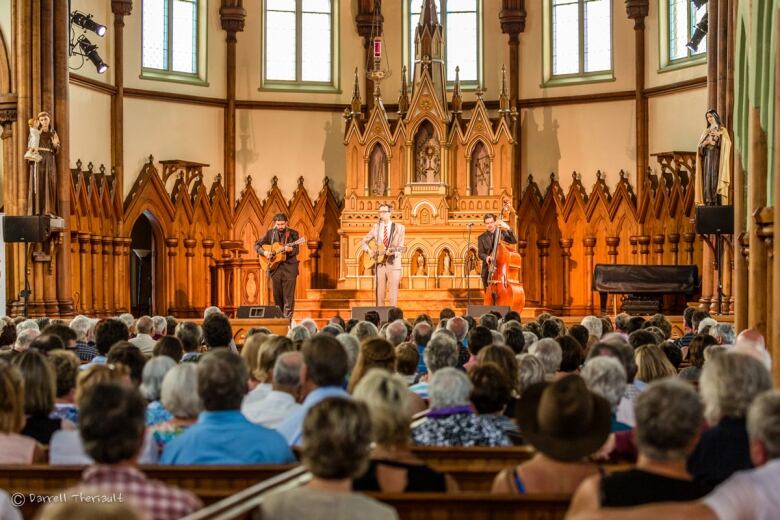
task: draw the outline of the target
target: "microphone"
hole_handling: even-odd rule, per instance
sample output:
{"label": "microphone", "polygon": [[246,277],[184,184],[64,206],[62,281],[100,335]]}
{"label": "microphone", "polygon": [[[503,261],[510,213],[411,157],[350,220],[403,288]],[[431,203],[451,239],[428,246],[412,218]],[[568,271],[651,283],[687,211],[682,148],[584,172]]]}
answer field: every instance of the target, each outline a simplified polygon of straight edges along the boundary
{"label": "microphone", "polygon": [[473,227],[474,223],[468,223],[467,222],[466,227],[470,228]]}

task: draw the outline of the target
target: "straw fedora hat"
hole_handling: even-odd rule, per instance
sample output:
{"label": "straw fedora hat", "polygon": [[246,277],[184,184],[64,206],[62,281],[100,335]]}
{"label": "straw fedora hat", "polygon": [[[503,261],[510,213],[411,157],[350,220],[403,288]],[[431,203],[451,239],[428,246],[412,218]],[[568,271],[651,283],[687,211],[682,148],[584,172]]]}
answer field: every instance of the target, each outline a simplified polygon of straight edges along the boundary
{"label": "straw fedora hat", "polygon": [[517,418],[523,437],[539,451],[556,460],[567,462],[581,459],[595,452],[604,444],[611,430],[611,410],[607,400],[589,391],[581,377],[574,375],[569,375],[553,383],[540,383],[532,386],[524,392],[517,406]]}

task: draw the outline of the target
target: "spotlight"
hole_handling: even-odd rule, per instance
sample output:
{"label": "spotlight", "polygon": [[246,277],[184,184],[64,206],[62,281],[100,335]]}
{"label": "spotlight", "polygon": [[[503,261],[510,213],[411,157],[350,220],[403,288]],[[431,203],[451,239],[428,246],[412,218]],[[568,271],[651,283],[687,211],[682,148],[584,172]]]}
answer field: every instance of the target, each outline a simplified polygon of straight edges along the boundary
{"label": "spotlight", "polygon": [[706,4],[708,0],[691,0],[695,8],[697,9],[701,8],[704,4]]}
{"label": "spotlight", "polygon": [[92,19],[93,15],[88,15],[78,11],[74,11],[71,16],[71,22],[85,30],[91,31],[103,38],[107,30],[106,26],[99,24]]}
{"label": "spotlight", "polygon": [[708,18],[706,13],[702,18],[700,22],[695,26],[695,30],[693,35],[690,41],[686,45],[691,51],[696,52],[700,44],[706,35],[708,30]]}
{"label": "spotlight", "polygon": [[108,68],[108,66],[101,58],[97,51],[97,46],[91,43],[86,37],[83,36],[79,38],[78,43],[82,55],[87,57],[94,65],[99,74],[105,73]]}

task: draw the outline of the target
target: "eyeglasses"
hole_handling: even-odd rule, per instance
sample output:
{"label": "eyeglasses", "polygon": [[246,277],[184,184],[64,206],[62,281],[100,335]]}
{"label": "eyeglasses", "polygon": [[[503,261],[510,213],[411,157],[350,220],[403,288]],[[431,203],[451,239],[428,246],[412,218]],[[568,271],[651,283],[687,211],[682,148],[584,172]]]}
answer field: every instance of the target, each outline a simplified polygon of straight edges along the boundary
{"label": "eyeglasses", "polygon": [[391,211],[387,210],[379,210],[379,212],[380,214],[385,213],[391,213]]}

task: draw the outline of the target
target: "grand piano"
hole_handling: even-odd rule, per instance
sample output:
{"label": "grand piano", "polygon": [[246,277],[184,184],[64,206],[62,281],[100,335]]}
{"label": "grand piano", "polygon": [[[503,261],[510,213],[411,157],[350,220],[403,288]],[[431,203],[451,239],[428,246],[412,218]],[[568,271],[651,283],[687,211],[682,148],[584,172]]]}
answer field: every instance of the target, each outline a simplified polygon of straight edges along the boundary
{"label": "grand piano", "polygon": [[698,290],[699,286],[698,269],[697,265],[644,265],[622,264],[596,264],[593,275],[593,290],[599,292],[600,298],[600,312],[604,314],[608,295],[613,294],[629,294],[632,301],[637,302],[646,302],[650,305],[640,304],[633,309],[623,308],[628,312],[635,310],[643,311],[648,313],[657,312],[662,312],[662,299],[665,294],[682,294],[690,299]]}

